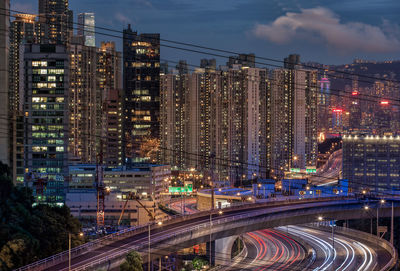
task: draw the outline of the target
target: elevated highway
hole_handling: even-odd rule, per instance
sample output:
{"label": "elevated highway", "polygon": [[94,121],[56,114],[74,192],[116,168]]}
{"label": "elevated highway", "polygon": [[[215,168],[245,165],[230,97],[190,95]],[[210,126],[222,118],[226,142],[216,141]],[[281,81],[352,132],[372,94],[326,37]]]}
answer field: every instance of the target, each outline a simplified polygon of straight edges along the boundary
{"label": "elevated highway", "polygon": [[[148,236],[150,227],[150,241],[152,257],[157,258],[161,255],[167,255],[178,249],[209,241],[243,233],[286,225],[302,224],[316,221],[318,216],[330,217],[336,219],[346,219],[369,218],[363,207],[368,204],[370,208],[380,207],[379,213],[381,217],[391,216],[391,206],[388,199],[386,204],[382,206],[378,201],[368,201],[347,197],[332,197],[327,198],[300,200],[294,200],[283,202],[273,202],[248,204],[224,210],[221,215],[217,210],[200,212],[192,215],[176,217],[166,221],[162,225],[154,224],[125,230],[106,237],[95,242],[86,244],[74,249],[72,261],[72,270],[88,270],[96,268],[111,268],[119,265],[130,250],[136,250],[146,255],[148,247]],[[68,270],[68,253],[65,252],[24,267],[18,270]],[[393,200],[395,215],[400,215],[400,200]],[[142,257],[146,261],[148,257]]]}

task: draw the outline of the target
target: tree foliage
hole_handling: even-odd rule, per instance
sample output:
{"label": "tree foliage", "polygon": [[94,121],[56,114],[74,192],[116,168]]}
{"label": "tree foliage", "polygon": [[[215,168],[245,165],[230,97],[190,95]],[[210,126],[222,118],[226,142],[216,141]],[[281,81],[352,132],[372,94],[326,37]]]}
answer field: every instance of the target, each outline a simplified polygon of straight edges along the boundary
{"label": "tree foliage", "polygon": [[207,266],[209,264],[208,261],[200,257],[197,257],[193,259],[192,264],[194,269],[196,270],[200,270],[204,269],[204,266]]}
{"label": "tree foliage", "polygon": [[128,253],[126,257],[126,261],[122,263],[120,267],[120,271],[143,271],[142,264],[142,259],[139,253],[135,251],[131,251],[133,252]]}
{"label": "tree foliage", "polygon": [[78,220],[73,218],[68,207],[58,207],[46,205],[41,205],[33,206],[34,200],[31,189],[24,187],[15,187],[11,180],[9,168],[0,162],[0,270],[11,270],[68,249],[68,232],[72,233],[72,246],[80,245],[84,240],[77,235],[81,231],[81,226]]}

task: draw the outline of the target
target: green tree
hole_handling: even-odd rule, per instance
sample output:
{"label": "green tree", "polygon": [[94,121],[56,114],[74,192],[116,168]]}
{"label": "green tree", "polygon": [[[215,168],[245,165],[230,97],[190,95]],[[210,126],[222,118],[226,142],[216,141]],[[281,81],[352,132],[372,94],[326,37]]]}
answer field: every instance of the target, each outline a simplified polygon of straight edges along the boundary
{"label": "green tree", "polygon": [[200,257],[197,257],[193,259],[192,264],[194,269],[196,270],[200,270],[204,269],[204,266],[207,266],[209,264],[208,261]]}
{"label": "green tree", "polygon": [[135,251],[132,251],[127,254],[127,255],[124,262],[120,265],[120,271],[143,271],[142,264],[143,264],[142,259],[139,253]]}
{"label": "green tree", "polygon": [[31,189],[24,187],[15,187],[12,182],[9,168],[0,162],[0,270],[11,270],[68,249],[68,233],[76,233],[72,235],[72,245],[75,246],[85,242],[78,234],[81,230],[81,226],[78,220],[71,215],[69,208],[44,205],[33,206],[34,200]]}

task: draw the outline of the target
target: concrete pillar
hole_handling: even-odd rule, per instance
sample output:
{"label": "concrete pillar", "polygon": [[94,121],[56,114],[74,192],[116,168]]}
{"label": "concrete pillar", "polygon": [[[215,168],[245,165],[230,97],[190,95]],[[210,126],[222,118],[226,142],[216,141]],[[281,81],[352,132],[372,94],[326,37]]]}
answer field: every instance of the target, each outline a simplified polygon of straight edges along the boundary
{"label": "concrete pillar", "polygon": [[214,266],[215,264],[215,256],[218,255],[218,251],[216,255],[215,245],[215,241],[211,241],[206,243],[206,256],[208,261],[210,261],[210,246],[211,248],[211,254],[212,252],[211,259],[211,266]]}
{"label": "concrete pillar", "polygon": [[226,266],[230,265],[231,259],[232,248],[235,241],[238,237],[239,236],[231,236],[229,237],[223,238],[215,240],[215,248],[213,249],[214,253],[215,265],[221,265]]}

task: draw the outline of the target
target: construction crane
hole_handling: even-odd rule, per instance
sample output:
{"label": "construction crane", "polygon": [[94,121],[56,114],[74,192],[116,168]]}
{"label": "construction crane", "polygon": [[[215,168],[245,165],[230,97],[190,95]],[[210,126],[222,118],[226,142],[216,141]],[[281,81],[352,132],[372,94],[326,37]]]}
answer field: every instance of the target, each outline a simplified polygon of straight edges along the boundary
{"label": "construction crane", "polygon": [[110,188],[106,187],[105,186],[103,180],[103,142],[101,139],[100,144],[100,151],[97,157],[96,170],[96,181],[97,203],[97,226],[99,227],[104,226],[105,222],[105,198],[110,192]]}
{"label": "construction crane", "polygon": [[155,215],[149,210],[145,207],[139,199],[139,197],[135,194],[131,192],[130,192],[127,197],[124,205],[122,210],[118,221],[117,226],[119,226],[121,222],[123,216],[128,202],[130,200],[134,200],[139,203],[140,206],[147,212],[150,219],[150,221],[155,221]]}

